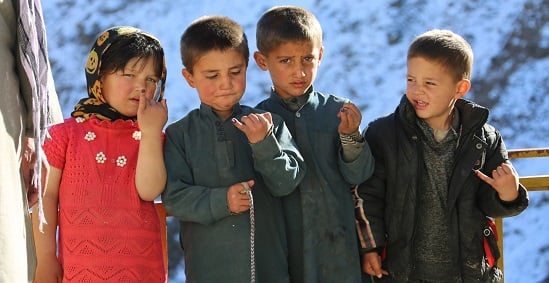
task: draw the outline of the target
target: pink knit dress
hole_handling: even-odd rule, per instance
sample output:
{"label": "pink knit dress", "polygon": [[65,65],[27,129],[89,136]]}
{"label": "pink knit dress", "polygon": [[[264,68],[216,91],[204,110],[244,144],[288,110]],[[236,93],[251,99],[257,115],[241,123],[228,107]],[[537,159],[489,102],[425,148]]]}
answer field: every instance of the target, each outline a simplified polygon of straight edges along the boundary
{"label": "pink knit dress", "polygon": [[51,139],[46,141],[44,149],[51,166],[62,169],[62,177],[59,190],[59,223],[58,256],[64,271],[64,282],[166,282],[166,269],[164,263],[159,219],[153,202],[140,200],[135,185],[135,176],[140,136],[140,132],[136,122],[123,120],[109,121],[101,121],[93,117],[87,120],[80,118],[70,118],[50,129]]}

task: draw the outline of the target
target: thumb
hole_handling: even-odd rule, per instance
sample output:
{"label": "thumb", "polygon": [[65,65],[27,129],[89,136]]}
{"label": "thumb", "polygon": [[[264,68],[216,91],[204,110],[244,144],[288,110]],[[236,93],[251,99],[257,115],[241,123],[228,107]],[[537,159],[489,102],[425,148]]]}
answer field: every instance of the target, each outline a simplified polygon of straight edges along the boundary
{"label": "thumb", "polygon": [[254,180],[251,180],[247,181],[247,182],[250,188],[252,188],[254,186],[255,182]]}

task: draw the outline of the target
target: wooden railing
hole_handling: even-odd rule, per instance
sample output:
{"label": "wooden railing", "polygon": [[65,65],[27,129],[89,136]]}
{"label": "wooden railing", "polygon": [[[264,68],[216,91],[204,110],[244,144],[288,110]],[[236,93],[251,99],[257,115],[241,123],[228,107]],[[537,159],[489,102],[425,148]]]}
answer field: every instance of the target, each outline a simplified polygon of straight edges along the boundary
{"label": "wooden railing", "polygon": [[[545,191],[549,190],[549,175],[537,175],[533,176],[520,176],[520,183],[527,188],[528,192],[537,191]],[[527,158],[544,157],[549,157],[549,148],[534,148],[532,149],[522,149],[508,150],[510,160],[511,159]],[[496,218],[495,220],[498,232],[498,235],[500,235],[498,242],[498,246],[500,250],[501,257],[498,261],[498,265],[504,272],[504,252],[503,243],[504,239],[503,235],[503,229],[504,227],[502,218]],[[504,279],[500,282],[504,283]]]}
{"label": "wooden railing", "polygon": [[[526,187],[529,192],[534,191],[540,191],[549,190],[549,175],[537,175],[533,176],[526,176],[520,177],[520,183]],[[545,157],[549,157],[549,148],[535,148],[533,149],[522,149],[508,150],[509,158],[514,159],[522,158]],[[168,262],[167,235],[166,219],[167,215],[161,203],[157,201],[156,206],[161,223],[163,238],[162,242],[165,252],[164,256],[166,267]],[[502,218],[496,218],[495,220],[497,227],[499,237],[498,244],[501,256],[498,262],[498,267],[499,265],[503,271],[504,267],[503,230],[503,223]]]}

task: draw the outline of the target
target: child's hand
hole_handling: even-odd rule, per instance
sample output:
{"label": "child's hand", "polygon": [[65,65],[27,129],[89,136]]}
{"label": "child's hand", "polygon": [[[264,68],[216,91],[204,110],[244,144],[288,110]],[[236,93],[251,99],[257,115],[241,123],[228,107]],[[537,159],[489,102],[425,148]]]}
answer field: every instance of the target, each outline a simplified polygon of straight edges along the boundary
{"label": "child's hand", "polygon": [[137,119],[140,129],[142,133],[151,132],[161,132],[168,119],[168,113],[167,104],[165,99],[163,99],[159,102],[147,98],[143,92],[140,97],[138,111],[137,115]]}
{"label": "child's hand", "polygon": [[38,180],[33,180],[35,162],[39,153],[41,156],[41,186],[44,191],[46,187],[48,173],[50,169],[49,164],[47,160],[47,157],[40,146],[37,150],[35,147],[33,138],[25,137],[23,144],[23,153],[20,166],[21,172],[27,191],[27,196],[28,206],[31,207],[35,205],[38,200],[38,184],[35,182]]}
{"label": "child's hand", "polygon": [[62,282],[63,276],[63,270],[56,257],[54,257],[42,260],[38,262],[35,273],[35,277],[33,283],[52,283]]}
{"label": "child's hand", "polygon": [[250,209],[250,198],[247,191],[252,188],[254,184],[254,180],[248,180],[250,181],[238,183],[230,186],[227,192],[227,198],[228,208],[231,213],[236,214],[242,213]]}
{"label": "child's hand", "polygon": [[382,269],[381,261],[381,257],[378,253],[374,251],[375,252],[369,252],[363,255],[362,260],[362,271],[372,276],[376,276],[377,278],[381,278],[383,274],[384,275],[388,275],[388,272],[386,270]]}
{"label": "child's hand", "polygon": [[501,200],[506,201],[514,201],[518,196],[518,192],[519,178],[518,174],[515,169],[511,164],[503,163],[492,171],[492,179],[478,170],[475,170],[476,175],[482,180],[494,188],[498,193]]}
{"label": "child's hand", "polygon": [[249,142],[253,144],[262,141],[268,134],[273,124],[272,119],[272,115],[268,112],[263,113],[252,113],[246,116],[243,116],[239,122],[236,118],[232,118],[233,125],[243,132],[244,132],[247,137]]}
{"label": "child's hand", "polygon": [[341,119],[338,129],[339,134],[340,133],[349,135],[357,131],[361,123],[361,119],[362,117],[359,109],[352,103],[345,103],[341,109],[337,116]]}

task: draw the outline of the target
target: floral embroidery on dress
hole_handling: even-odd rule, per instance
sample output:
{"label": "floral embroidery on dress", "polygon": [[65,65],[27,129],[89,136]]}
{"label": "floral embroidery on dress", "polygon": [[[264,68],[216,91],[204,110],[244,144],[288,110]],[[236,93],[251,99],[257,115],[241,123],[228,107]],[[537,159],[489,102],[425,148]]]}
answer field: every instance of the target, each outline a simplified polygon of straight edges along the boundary
{"label": "floral embroidery on dress", "polygon": [[[116,166],[120,167],[124,167],[127,164],[128,160],[126,156],[125,155],[121,155],[116,158]],[[107,161],[107,157],[105,153],[101,151],[96,154],[96,155],[95,159],[97,163],[103,164]],[[85,141],[92,141],[96,139],[97,135],[92,131],[88,131],[84,137]],[[140,141],[141,137],[141,131],[137,130],[132,133],[132,138],[135,140]],[[77,118],[81,118],[82,117],[78,117],[75,119],[80,120]],[[82,118],[82,122],[86,119]]]}
{"label": "floral embroidery on dress", "polygon": [[106,160],[107,159],[105,154],[103,152],[99,152],[99,154],[98,152],[96,156],[95,160],[96,158],[97,163],[104,163]]}
{"label": "floral embroidery on dress", "polygon": [[127,159],[125,156],[119,156],[116,161],[117,166],[122,167],[124,167],[126,165]]}
{"label": "floral embroidery on dress", "polygon": [[139,141],[141,138],[141,131],[134,131],[132,136],[135,140]]}
{"label": "floral embroidery on dress", "polygon": [[96,134],[93,132],[89,131],[89,133],[88,131],[84,138],[88,141],[91,141],[95,139],[96,138]]}

